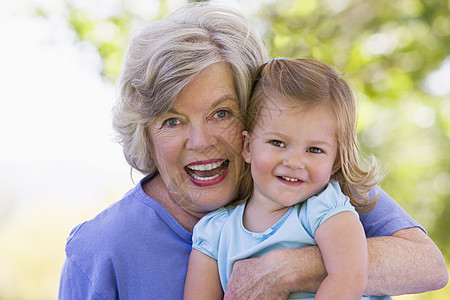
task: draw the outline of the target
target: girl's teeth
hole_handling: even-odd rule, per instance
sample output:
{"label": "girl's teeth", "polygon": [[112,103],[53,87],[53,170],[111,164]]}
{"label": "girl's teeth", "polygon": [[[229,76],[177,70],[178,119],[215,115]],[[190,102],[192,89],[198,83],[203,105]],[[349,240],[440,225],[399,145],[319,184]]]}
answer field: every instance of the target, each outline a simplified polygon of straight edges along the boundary
{"label": "girl's teeth", "polygon": [[282,176],[283,179],[287,181],[294,182],[296,182],[300,179],[291,178]]}

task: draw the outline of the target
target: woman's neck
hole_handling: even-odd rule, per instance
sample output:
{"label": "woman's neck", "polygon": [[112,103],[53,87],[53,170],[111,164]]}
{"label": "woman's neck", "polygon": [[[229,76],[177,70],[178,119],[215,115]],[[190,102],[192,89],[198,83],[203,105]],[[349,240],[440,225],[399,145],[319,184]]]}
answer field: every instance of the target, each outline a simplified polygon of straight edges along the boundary
{"label": "woman's neck", "polygon": [[174,218],[183,228],[190,232],[192,232],[195,225],[199,220],[198,217],[191,214],[180,206],[173,198],[170,194],[160,175],[159,174],[151,180],[143,184],[143,189],[145,193],[163,206]]}

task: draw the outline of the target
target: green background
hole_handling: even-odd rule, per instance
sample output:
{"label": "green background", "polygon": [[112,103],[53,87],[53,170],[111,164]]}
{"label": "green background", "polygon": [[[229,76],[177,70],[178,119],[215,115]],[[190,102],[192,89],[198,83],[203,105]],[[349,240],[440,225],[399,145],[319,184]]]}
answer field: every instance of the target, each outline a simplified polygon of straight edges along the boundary
{"label": "green background", "polygon": [[[376,156],[386,174],[380,186],[426,229],[429,235],[439,247],[448,261],[450,257],[450,239],[447,231],[450,226],[450,124],[450,0],[376,0],[350,0],[248,1],[231,1],[257,26],[268,46],[272,57],[314,57],[328,62],[347,74],[358,90],[359,104],[359,118],[358,133],[362,148]],[[37,215],[13,229],[0,226],[1,248],[0,253],[9,264],[0,267],[0,299],[50,299],[56,297],[59,272],[64,258],[63,247],[70,228],[97,213],[105,206],[117,200],[125,191],[113,189],[98,202],[78,210],[69,217],[51,215],[55,207],[44,207],[48,212],[44,215]],[[122,0],[113,16],[99,17],[90,10],[69,1],[64,2],[65,12],[64,19],[75,32],[79,42],[87,42],[96,47],[104,63],[98,74],[113,85],[118,75],[123,55],[133,29],[168,14],[172,7],[170,1],[153,1],[156,10],[150,15],[136,14],[131,5],[135,1]],[[398,299],[450,299],[449,287],[438,291],[417,295],[394,297]],[[49,18],[50,12],[35,4],[32,9],[35,18]],[[55,228],[50,239],[38,238],[44,234],[37,225]],[[2,284],[2,278],[16,278],[10,285]],[[39,240],[48,243],[39,248]],[[36,261],[36,256],[46,258]]]}

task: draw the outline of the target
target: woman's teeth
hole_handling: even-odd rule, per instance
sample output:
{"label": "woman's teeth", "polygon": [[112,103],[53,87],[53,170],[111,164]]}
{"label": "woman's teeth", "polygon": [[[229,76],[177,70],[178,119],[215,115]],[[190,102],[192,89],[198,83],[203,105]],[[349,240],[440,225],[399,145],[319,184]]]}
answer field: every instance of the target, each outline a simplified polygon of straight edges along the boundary
{"label": "woman's teeth", "polygon": [[205,164],[190,165],[185,167],[187,173],[194,179],[200,181],[204,181],[213,180],[217,178],[223,174],[227,168],[229,160],[223,160],[217,162]]}
{"label": "woman's teeth", "polygon": [[196,180],[203,181],[212,180],[219,177],[223,172],[222,172],[220,173],[219,173],[213,176],[209,177],[202,177],[198,176],[195,174],[191,174],[192,178],[194,178]]}
{"label": "woman's teeth", "polygon": [[188,166],[186,167],[194,171],[209,171],[219,167],[225,162],[225,160],[221,160],[223,161],[213,163],[203,164],[194,165]]}

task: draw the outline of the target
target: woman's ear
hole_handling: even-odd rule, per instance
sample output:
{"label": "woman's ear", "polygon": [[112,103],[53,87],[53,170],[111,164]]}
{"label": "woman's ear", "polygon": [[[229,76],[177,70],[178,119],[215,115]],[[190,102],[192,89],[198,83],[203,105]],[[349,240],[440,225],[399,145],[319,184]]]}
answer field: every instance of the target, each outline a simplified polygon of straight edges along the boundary
{"label": "woman's ear", "polygon": [[250,152],[250,145],[249,141],[250,139],[248,131],[244,130],[245,131],[242,131],[243,142],[242,155],[245,161],[245,162],[250,163],[250,157],[251,159]]}

